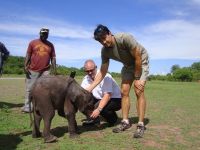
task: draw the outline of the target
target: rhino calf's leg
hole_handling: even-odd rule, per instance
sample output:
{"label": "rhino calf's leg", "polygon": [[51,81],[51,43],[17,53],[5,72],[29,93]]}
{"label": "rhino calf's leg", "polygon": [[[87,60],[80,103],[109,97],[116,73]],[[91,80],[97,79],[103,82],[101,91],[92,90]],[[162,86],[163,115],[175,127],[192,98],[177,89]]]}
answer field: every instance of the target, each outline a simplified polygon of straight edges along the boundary
{"label": "rhino calf's leg", "polygon": [[77,110],[75,108],[71,102],[71,100],[69,99],[65,99],[64,106],[64,112],[66,117],[68,121],[68,127],[69,137],[72,138],[78,137],[77,130],[77,123],[75,118],[75,114]]}
{"label": "rhino calf's leg", "polygon": [[71,114],[66,115],[68,122],[68,128],[69,136],[70,138],[74,138],[78,137],[77,130],[78,126],[77,128],[77,123],[75,119],[75,113],[71,113]]}
{"label": "rhino calf's leg", "polygon": [[32,133],[32,137],[34,138],[41,137],[40,127],[40,123],[42,118],[39,113],[39,112],[34,111],[34,124]]}
{"label": "rhino calf's leg", "polygon": [[43,132],[44,140],[45,143],[50,143],[56,141],[57,137],[51,134],[50,132],[51,122],[55,114],[55,111],[52,109],[50,112],[48,109],[49,112],[46,111],[46,113],[43,117],[44,121],[44,128]]}

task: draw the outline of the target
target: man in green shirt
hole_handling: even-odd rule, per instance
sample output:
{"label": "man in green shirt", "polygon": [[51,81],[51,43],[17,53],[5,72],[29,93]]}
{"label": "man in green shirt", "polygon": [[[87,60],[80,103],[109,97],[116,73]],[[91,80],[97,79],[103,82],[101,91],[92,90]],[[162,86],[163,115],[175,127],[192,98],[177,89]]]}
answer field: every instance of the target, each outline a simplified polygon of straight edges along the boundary
{"label": "man in green shirt", "polygon": [[104,78],[108,70],[109,64],[109,59],[113,59],[122,63],[123,67],[121,71],[122,80],[121,84],[122,100],[122,115],[123,119],[118,127],[112,130],[116,133],[121,132],[131,127],[128,117],[130,108],[130,99],[129,94],[133,82],[134,86],[134,91],[136,95],[137,99],[136,106],[139,119],[138,122],[137,128],[134,134],[134,138],[139,138],[143,137],[144,132],[145,128],[144,123],[144,119],[146,106],[146,102],[144,92],[145,85],[149,71],[149,67],[148,54],[145,48],[136,41],[132,35],[125,33],[120,33],[115,35],[114,36],[106,26],[99,24],[94,32],[94,38],[103,45],[101,53],[102,61],[101,67],[99,72],[95,78],[94,82],[86,89],[91,92]]}

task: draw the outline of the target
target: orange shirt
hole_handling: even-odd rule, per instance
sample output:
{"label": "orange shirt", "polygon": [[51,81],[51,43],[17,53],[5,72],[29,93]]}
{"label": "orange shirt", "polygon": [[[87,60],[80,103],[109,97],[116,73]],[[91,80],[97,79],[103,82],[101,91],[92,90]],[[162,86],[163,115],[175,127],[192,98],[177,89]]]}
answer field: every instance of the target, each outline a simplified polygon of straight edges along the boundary
{"label": "orange shirt", "polygon": [[44,71],[50,68],[50,62],[51,58],[55,57],[55,50],[53,44],[50,42],[49,41],[43,42],[39,39],[37,39],[30,42],[28,47],[27,52],[31,57],[29,68],[30,70],[38,72]]}

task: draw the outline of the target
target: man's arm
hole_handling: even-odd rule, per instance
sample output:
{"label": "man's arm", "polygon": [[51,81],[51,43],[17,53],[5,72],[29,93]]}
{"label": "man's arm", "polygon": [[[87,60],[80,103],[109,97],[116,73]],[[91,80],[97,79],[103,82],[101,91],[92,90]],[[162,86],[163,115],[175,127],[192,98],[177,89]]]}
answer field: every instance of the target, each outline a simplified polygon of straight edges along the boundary
{"label": "man's arm", "polygon": [[29,72],[28,70],[29,64],[30,66],[30,61],[31,55],[27,53],[25,58],[24,67],[25,73]]}
{"label": "man's arm", "polygon": [[52,67],[53,71],[53,74],[56,75],[56,57],[53,57],[51,60]]}
{"label": "man's arm", "polygon": [[102,99],[99,104],[98,108],[96,109],[102,110],[107,104],[111,97],[111,93],[104,93],[104,95]]}
{"label": "man's arm", "polygon": [[139,49],[139,47],[134,47],[136,48],[132,50],[131,53],[133,56],[135,60],[135,68],[134,75],[135,79],[134,83],[135,91],[138,95],[139,94],[144,91],[145,81],[140,80],[140,79],[142,72],[142,60],[141,53]]}
{"label": "man's arm", "polygon": [[111,97],[111,93],[104,93],[104,95],[102,99],[103,100],[100,100],[98,107],[94,110],[90,117],[94,118],[98,117],[103,108],[106,106],[109,101]]}
{"label": "man's arm", "polygon": [[139,80],[142,72],[142,59],[140,50],[138,46],[137,46],[131,50],[131,53],[134,58],[135,62],[135,65],[134,76],[136,80]]}
{"label": "man's arm", "polygon": [[8,58],[9,54],[10,54],[8,50],[3,43],[0,43],[0,52],[4,53],[3,54],[3,60],[6,60]]}
{"label": "man's arm", "polygon": [[101,81],[102,81],[106,74],[108,70],[109,64],[109,62],[102,64],[100,70],[96,76],[94,81],[93,82],[87,89],[90,93]]}

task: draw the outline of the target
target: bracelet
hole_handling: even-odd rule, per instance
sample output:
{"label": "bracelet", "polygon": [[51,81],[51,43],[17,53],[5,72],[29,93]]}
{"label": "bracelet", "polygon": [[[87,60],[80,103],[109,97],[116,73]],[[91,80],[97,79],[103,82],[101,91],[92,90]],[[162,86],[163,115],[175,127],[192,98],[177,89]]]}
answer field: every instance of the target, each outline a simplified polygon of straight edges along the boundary
{"label": "bracelet", "polygon": [[97,109],[100,113],[102,110],[102,108],[98,107]]}

